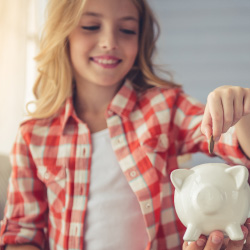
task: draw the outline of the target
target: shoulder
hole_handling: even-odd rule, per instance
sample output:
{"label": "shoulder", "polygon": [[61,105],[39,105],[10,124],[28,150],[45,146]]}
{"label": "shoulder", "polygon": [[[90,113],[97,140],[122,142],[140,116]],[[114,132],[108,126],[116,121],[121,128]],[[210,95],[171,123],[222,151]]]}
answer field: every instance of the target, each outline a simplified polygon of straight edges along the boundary
{"label": "shoulder", "polygon": [[178,87],[174,88],[168,88],[156,87],[152,87],[138,94],[138,98],[140,99],[147,98],[159,98],[161,96],[165,98],[174,98],[174,99],[183,92],[182,88]]}
{"label": "shoulder", "polygon": [[192,115],[203,114],[205,105],[194,98],[185,93],[183,89],[179,87],[167,89],[168,88],[154,87],[143,92],[138,94],[137,99],[137,104],[139,108],[145,110],[152,109],[155,111],[166,110],[171,110],[171,112],[175,112],[179,110],[186,115]]}
{"label": "shoulder", "polygon": [[137,100],[139,104],[141,104],[153,106],[161,104],[167,105],[170,108],[190,99],[191,102],[193,102],[190,97],[189,97],[184,93],[183,89],[179,87],[173,88],[168,88],[170,89],[158,87],[153,87],[137,95]]}

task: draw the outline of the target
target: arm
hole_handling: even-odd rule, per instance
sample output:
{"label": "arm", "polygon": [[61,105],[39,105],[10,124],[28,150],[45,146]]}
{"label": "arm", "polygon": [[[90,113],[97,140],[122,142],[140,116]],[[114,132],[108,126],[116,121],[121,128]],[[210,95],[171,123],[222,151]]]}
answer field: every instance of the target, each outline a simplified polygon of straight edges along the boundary
{"label": "arm", "polygon": [[250,115],[243,117],[236,125],[236,132],[239,142],[244,153],[250,158]]}
{"label": "arm", "polygon": [[32,245],[9,245],[4,249],[7,250],[39,250],[39,248]]}
{"label": "arm", "polygon": [[22,244],[38,246],[42,248],[45,244],[47,239],[45,234],[45,230],[47,226],[47,199],[46,186],[37,176],[37,169],[29,148],[29,145],[26,141],[21,129],[19,129],[14,147],[13,147],[11,160],[12,164],[12,173],[9,182],[8,193],[4,219],[1,221],[0,242],[0,248],[7,245],[19,245],[20,248]]}

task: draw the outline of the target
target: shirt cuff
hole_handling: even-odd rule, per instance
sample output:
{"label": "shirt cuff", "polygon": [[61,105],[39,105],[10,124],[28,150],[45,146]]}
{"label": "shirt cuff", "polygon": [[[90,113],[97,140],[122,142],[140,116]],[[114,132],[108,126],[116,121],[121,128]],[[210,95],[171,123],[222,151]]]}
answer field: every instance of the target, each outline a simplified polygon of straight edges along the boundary
{"label": "shirt cuff", "polygon": [[[226,160],[230,165],[242,165],[250,169],[250,161],[249,157],[245,154],[241,148],[236,134],[235,127],[231,127],[228,131],[227,133],[223,134],[221,139],[222,144],[219,143],[219,146],[222,152],[222,158]],[[233,151],[229,150],[223,150],[226,149],[227,145],[231,146],[234,150]]]}
{"label": "shirt cuff", "polygon": [[17,245],[21,245],[25,244],[29,245],[33,245],[39,248],[40,249],[44,249],[46,241],[45,240],[45,235],[43,230],[31,229],[30,228],[20,229],[16,222],[14,227],[14,223],[5,218],[0,223],[0,250],[4,250],[6,245],[11,245],[9,244]]}

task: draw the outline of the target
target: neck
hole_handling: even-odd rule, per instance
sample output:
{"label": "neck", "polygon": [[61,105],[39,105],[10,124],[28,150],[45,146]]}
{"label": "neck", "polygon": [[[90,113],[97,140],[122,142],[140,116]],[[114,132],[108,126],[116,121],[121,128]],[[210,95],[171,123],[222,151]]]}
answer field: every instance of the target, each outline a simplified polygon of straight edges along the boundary
{"label": "neck", "polygon": [[77,113],[80,117],[86,113],[90,114],[99,115],[103,114],[104,115],[107,108],[109,104],[119,89],[119,88],[121,84],[117,85],[107,86],[102,86],[91,84],[80,84],[76,83],[75,107]]}
{"label": "neck", "polygon": [[76,84],[75,108],[77,114],[79,118],[87,124],[91,132],[97,132],[106,128],[107,126],[105,116],[105,112],[109,104],[118,90],[120,85],[106,86],[101,86],[90,84]]}

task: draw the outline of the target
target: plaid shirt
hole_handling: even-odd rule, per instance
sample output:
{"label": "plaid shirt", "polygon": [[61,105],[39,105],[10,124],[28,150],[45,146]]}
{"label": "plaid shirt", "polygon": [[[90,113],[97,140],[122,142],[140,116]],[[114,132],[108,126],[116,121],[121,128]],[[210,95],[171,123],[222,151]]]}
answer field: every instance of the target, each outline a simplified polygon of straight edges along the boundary
{"label": "plaid shirt", "polygon": [[[14,145],[11,159],[13,167],[9,185],[8,200],[5,212],[5,217],[1,225],[0,245],[22,243],[33,244],[41,248],[54,250],[75,249],[84,249],[84,226],[90,182],[92,144],[90,132],[86,124],[79,120],[74,110],[71,97],[57,115],[51,118],[28,120],[21,125]],[[174,250],[181,249],[183,233],[185,229],[178,219],[174,209],[173,196],[174,190],[169,178],[171,171],[178,168],[177,156],[198,151],[208,154],[208,144],[206,138],[200,133],[200,127],[204,106],[200,104],[177,88],[168,90],[155,87],[139,94],[134,91],[130,82],[126,81],[114,98],[108,108],[106,114],[106,119],[113,148],[123,172],[130,186],[137,197],[144,217],[149,238],[147,249],[157,250],[162,249]],[[215,148],[214,153],[230,164],[242,164],[250,168],[250,163],[239,148],[235,133],[225,133]]]}

